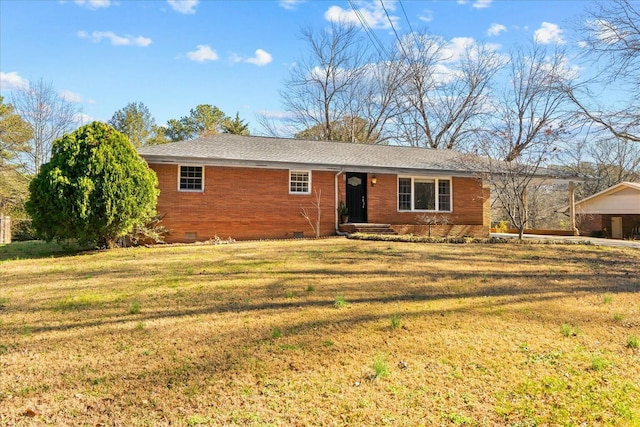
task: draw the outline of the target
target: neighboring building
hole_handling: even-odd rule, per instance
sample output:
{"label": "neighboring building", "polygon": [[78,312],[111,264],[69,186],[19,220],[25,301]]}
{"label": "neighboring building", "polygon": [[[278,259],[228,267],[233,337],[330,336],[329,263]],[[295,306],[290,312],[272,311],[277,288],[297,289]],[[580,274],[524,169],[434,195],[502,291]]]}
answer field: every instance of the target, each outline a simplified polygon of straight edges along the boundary
{"label": "neighboring building", "polygon": [[[444,232],[450,235],[488,236],[490,223],[489,189],[476,166],[480,158],[447,150],[275,138],[222,134],[193,140],[140,148],[139,153],[157,174],[160,188],[157,210],[164,226],[170,230],[167,242],[204,241],[215,237],[239,239],[286,238],[315,236],[310,223],[319,222],[321,236],[334,235],[340,230],[338,208],[341,203],[347,204],[350,224],[387,224],[398,232],[415,232],[415,226],[424,222],[424,215],[431,215],[448,224]],[[301,213],[307,211],[310,222]]]}
{"label": "neighboring building", "polygon": [[[607,189],[577,202],[575,206],[577,219],[577,224],[581,234],[607,237],[617,239],[624,239],[631,238],[640,239],[640,183],[622,182]],[[568,211],[567,206],[560,211]]]}

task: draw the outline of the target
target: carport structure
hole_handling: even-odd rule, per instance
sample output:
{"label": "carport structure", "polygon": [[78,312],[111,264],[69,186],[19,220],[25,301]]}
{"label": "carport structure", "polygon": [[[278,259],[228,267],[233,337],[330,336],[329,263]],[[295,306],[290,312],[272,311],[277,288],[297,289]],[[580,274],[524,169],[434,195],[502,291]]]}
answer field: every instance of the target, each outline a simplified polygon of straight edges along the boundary
{"label": "carport structure", "polygon": [[[575,203],[576,222],[581,234],[590,235],[597,235],[617,239],[640,239],[640,183],[628,182],[622,182]],[[560,212],[570,213],[570,206],[565,206]]]}

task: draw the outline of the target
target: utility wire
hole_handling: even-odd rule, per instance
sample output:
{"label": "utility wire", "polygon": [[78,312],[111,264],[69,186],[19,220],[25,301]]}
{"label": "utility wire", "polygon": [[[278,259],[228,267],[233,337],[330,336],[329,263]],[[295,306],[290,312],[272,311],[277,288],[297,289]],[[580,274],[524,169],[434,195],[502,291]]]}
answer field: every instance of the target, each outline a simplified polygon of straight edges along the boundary
{"label": "utility wire", "polygon": [[399,3],[406,21],[407,21],[408,27],[411,33],[414,34],[413,28],[412,28],[410,20],[409,21],[408,16],[404,7],[402,0],[398,0],[398,4]]}
{"label": "utility wire", "polygon": [[413,29],[403,4],[402,0],[398,0],[398,4],[399,3],[406,21],[407,21],[408,27],[413,38],[416,44],[417,49],[420,45],[420,41],[419,41],[416,33]]}
{"label": "utility wire", "polygon": [[[408,55],[405,49],[404,44],[401,39],[399,35],[387,10],[384,4],[383,0],[379,0],[385,14],[389,22],[394,34],[396,39],[405,58],[406,58],[413,63],[413,58]],[[411,25],[408,21],[405,11],[405,19],[406,17],[409,24],[409,28],[411,29]],[[420,47],[419,46],[416,39],[416,48]],[[404,12],[404,7],[402,7],[402,8]],[[402,6],[401,0],[400,5]],[[415,39],[415,33],[414,36]]]}
{"label": "utility wire", "polygon": [[354,0],[348,0],[349,4],[351,8],[354,12],[361,24],[364,30],[371,42],[373,47],[380,56],[380,57],[385,58],[389,57],[389,54],[383,43],[380,40],[370,26],[368,22],[361,12],[356,6]]}
{"label": "utility wire", "polygon": [[398,32],[396,30],[392,20],[384,4],[383,0],[380,0],[380,3],[387,18],[388,22],[389,22],[395,36],[399,43],[402,45]]}

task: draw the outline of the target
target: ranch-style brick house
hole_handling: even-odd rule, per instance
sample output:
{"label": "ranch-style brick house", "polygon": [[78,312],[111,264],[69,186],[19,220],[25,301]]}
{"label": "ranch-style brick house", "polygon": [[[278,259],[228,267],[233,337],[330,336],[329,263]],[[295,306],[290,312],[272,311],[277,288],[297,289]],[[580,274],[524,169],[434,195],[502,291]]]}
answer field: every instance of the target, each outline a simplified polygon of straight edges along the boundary
{"label": "ranch-style brick house", "polygon": [[[343,231],[365,230],[369,227],[385,227],[398,233],[415,232],[427,214],[447,224],[444,232],[449,235],[484,237],[489,236],[490,218],[489,186],[472,166],[478,158],[452,151],[417,148],[220,134],[196,139],[140,148],[139,153],[157,174],[160,192],[157,209],[163,224],[170,232],[166,239],[168,243],[204,241],[217,237],[241,240],[256,239],[280,239],[315,236],[310,223],[302,214],[304,208],[314,225],[319,218],[321,236],[335,235]],[[343,203],[347,205],[349,217],[348,224],[342,224],[337,208]]]}

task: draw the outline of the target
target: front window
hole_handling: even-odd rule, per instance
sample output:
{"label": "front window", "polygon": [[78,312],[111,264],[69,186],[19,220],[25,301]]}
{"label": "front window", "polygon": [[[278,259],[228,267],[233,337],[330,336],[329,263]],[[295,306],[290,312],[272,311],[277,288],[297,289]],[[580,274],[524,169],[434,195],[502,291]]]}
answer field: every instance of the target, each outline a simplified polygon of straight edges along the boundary
{"label": "front window", "polygon": [[184,191],[203,191],[203,174],[204,174],[202,166],[180,166],[179,190]]}
{"label": "front window", "polygon": [[289,192],[293,194],[310,194],[310,189],[311,173],[308,171],[290,171],[290,177]]}
{"label": "front window", "polygon": [[414,210],[435,210],[435,180],[414,179]]}
{"label": "front window", "polygon": [[438,180],[438,211],[451,211],[451,185],[449,180]]}
{"label": "front window", "polygon": [[399,178],[398,183],[398,196],[399,210],[412,210],[412,206],[411,197],[412,193],[411,189],[412,185],[412,180],[409,178]]}
{"label": "front window", "polygon": [[398,180],[398,211],[442,211],[447,212],[451,211],[451,181],[446,179],[415,177],[400,177]]}

